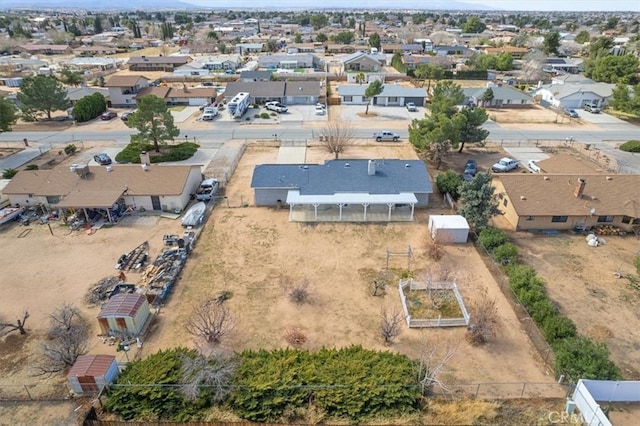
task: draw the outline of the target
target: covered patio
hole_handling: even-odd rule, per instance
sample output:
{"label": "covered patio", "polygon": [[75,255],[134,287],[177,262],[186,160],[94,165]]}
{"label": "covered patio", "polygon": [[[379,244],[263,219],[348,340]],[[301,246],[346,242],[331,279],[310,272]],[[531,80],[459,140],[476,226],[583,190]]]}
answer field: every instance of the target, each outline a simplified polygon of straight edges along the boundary
{"label": "covered patio", "polygon": [[92,221],[88,214],[88,210],[96,210],[102,212],[109,223],[114,223],[118,215],[122,213],[121,208],[118,202],[127,190],[121,189],[119,190],[89,191],[75,191],[70,193],[60,200],[55,206],[57,208],[70,210],[71,209],[82,211],[84,215],[84,219],[88,224]]}
{"label": "covered patio", "polygon": [[414,193],[382,194],[356,193],[339,193],[327,195],[302,195],[299,190],[289,190],[287,196],[286,203],[290,206],[289,220],[296,222],[388,222],[397,221],[409,222],[414,220],[414,209],[418,201]]}

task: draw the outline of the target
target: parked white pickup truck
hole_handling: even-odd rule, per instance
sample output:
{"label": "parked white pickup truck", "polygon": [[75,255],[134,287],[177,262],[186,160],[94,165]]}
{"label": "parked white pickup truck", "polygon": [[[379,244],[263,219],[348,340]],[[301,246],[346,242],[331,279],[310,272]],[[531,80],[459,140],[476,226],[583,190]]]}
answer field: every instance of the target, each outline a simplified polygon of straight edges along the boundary
{"label": "parked white pickup truck", "polygon": [[399,139],[399,135],[390,131],[380,131],[382,132],[374,133],[373,135],[374,139],[379,142],[382,141],[398,141]]}
{"label": "parked white pickup truck", "polygon": [[196,192],[196,199],[199,201],[208,201],[212,199],[217,193],[219,189],[219,183],[217,179],[211,178],[210,179],[206,179],[202,181],[199,187]]}
{"label": "parked white pickup truck", "polygon": [[518,168],[520,164],[520,161],[506,157],[501,159],[496,163],[492,167],[492,171],[496,173],[502,173],[510,171]]}

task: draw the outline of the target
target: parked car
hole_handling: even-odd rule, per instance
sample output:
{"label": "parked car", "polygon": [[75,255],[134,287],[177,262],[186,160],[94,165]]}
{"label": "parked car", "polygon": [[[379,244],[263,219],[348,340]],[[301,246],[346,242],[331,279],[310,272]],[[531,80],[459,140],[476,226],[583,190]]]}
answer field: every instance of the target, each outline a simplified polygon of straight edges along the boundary
{"label": "parked car", "polygon": [[315,107],[315,114],[318,115],[325,115],[326,111],[326,109],[321,105],[317,104]]}
{"label": "parked car", "polygon": [[465,165],[463,174],[468,174],[474,177],[477,173],[477,164],[476,160],[472,159],[471,159],[467,161]]}
{"label": "parked car", "polygon": [[583,108],[585,111],[590,112],[594,114],[597,114],[601,112],[600,108],[595,104],[585,104]]}
{"label": "parked car", "polygon": [[496,163],[492,167],[492,171],[496,173],[504,173],[518,168],[520,164],[520,161],[506,157],[501,159]]}
{"label": "parked car", "polygon": [[416,104],[413,102],[407,102],[406,105],[407,110],[411,112],[416,112],[417,110]]}
{"label": "parked car", "polygon": [[218,114],[218,109],[214,107],[207,107],[203,109],[202,120],[205,121],[210,121],[214,119]]}
{"label": "parked car", "polygon": [[578,118],[579,116],[577,112],[573,109],[565,109],[564,111],[565,115],[566,115],[572,118]]}
{"label": "parked car", "polygon": [[288,110],[287,106],[284,105],[279,102],[275,101],[271,101],[273,102],[267,102],[265,105],[266,109],[280,113],[286,113]]}
{"label": "parked car", "polygon": [[117,113],[116,113],[112,111],[106,111],[100,115],[101,120],[110,120],[116,117],[117,117]]}
{"label": "parked car", "polygon": [[541,171],[540,167],[537,164],[536,160],[529,160],[527,164],[528,168],[534,173],[540,173]]}
{"label": "parked car", "polygon": [[383,141],[393,141],[395,142],[399,140],[399,135],[393,132],[389,131],[382,131],[373,134],[373,138],[378,142]]}
{"label": "parked car", "polygon": [[131,112],[126,112],[122,113],[120,118],[121,118],[122,121],[127,121],[132,113],[136,111],[129,111]]}
{"label": "parked car", "polygon": [[112,160],[107,153],[101,153],[94,155],[93,160],[100,165],[108,165],[112,164]]}

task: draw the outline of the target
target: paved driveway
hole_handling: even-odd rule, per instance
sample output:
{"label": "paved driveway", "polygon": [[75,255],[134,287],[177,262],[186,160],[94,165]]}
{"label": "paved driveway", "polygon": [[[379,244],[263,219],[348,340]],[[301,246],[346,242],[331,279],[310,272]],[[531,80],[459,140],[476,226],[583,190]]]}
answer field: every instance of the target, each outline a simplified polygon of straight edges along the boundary
{"label": "paved driveway", "polygon": [[605,113],[594,114],[589,112],[581,109],[575,111],[579,114],[580,118],[590,123],[597,124],[628,124],[628,123],[613,116]]}

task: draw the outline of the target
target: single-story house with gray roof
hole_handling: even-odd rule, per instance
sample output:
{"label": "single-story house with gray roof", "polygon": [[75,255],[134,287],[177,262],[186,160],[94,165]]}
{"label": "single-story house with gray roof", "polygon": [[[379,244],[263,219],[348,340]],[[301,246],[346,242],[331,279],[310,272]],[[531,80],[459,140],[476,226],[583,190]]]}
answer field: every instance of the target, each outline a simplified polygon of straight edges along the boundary
{"label": "single-story house with gray roof", "polygon": [[263,55],[258,57],[259,66],[262,68],[278,68],[287,69],[310,68],[314,68],[320,64],[320,59],[311,54],[274,54],[270,55]]}
{"label": "single-story house with gray roof", "polygon": [[[509,85],[493,85],[493,86],[481,88],[463,88],[464,98],[464,105],[477,105],[489,108],[528,108],[532,106],[533,102],[533,96],[514,88]],[[482,101],[482,97],[489,88],[493,91],[493,99],[486,102]]]}
{"label": "single-story house with gray roof", "polygon": [[[427,94],[425,88],[406,87],[399,84],[385,84],[381,94],[373,98],[373,105],[384,106],[404,106],[408,102],[413,102],[418,106],[424,106]],[[340,98],[341,104],[346,105],[364,105],[369,101],[365,96],[365,92],[368,86],[356,84],[358,85],[342,85],[337,87],[337,92]]]}
{"label": "single-story house with gray roof", "polygon": [[424,161],[416,160],[381,159],[375,160],[354,159],[327,160],[324,164],[269,164],[259,165],[254,168],[251,186],[254,190],[256,206],[274,206],[289,205],[289,221],[310,222],[328,222],[332,221],[363,222],[414,221],[414,207],[426,207],[433,189]]}
{"label": "single-story house with gray roof", "polygon": [[555,84],[543,86],[536,91],[535,95],[540,97],[543,102],[558,108],[581,108],[587,104],[594,104],[600,106],[606,105],[611,96],[615,85],[608,83],[567,84]]}

